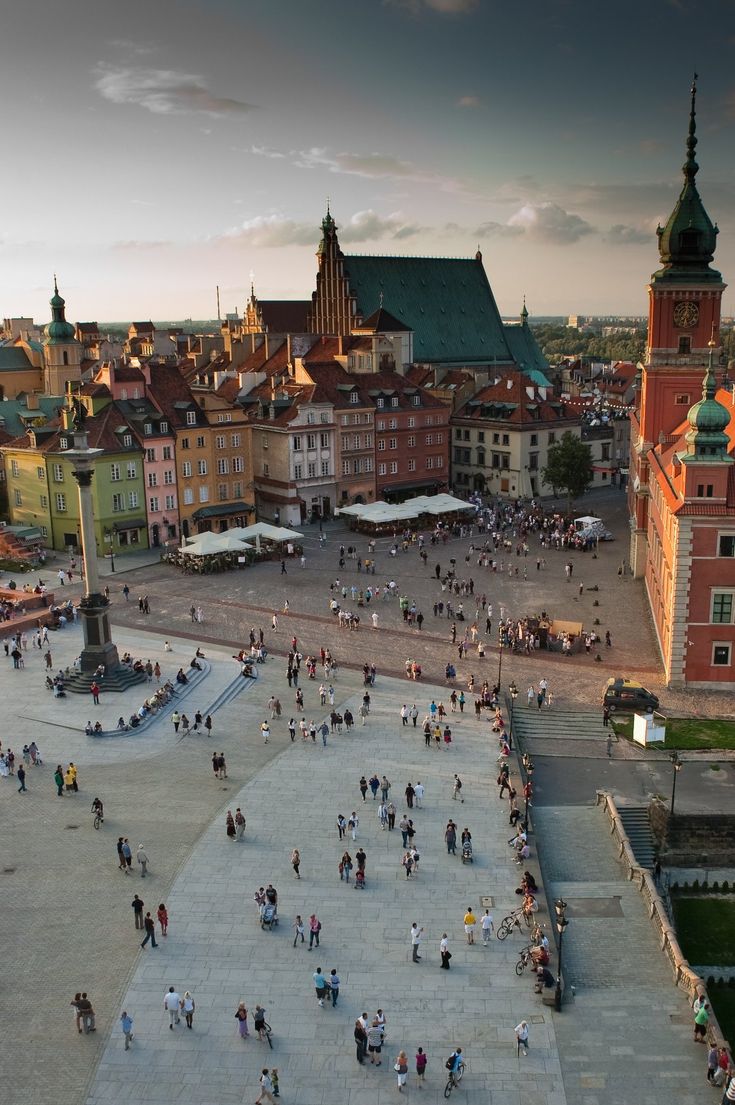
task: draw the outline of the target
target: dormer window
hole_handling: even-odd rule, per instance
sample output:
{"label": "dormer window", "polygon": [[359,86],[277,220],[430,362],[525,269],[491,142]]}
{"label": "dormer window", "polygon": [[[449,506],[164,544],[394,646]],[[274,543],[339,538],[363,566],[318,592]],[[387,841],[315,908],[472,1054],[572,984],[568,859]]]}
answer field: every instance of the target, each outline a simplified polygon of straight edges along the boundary
{"label": "dormer window", "polygon": [[168,422],[164,421],[163,420],[160,424],[160,429],[161,433],[168,433],[169,431],[169,426]]}
{"label": "dormer window", "polygon": [[417,407],[421,405],[421,398],[419,394],[415,394],[412,399],[413,405]]}
{"label": "dormer window", "polygon": [[153,432],[153,428],[152,423],[146,422],[144,425],[144,435],[151,435]]}
{"label": "dormer window", "polygon": [[380,409],[384,408],[385,402],[383,397],[378,397],[376,401],[376,405],[378,409]]}
{"label": "dormer window", "polygon": [[395,408],[399,407],[399,400],[397,396],[393,396],[391,400],[391,406]]}
{"label": "dormer window", "polygon": [[197,420],[195,411],[187,411],[186,416],[186,425],[192,426],[196,425]]}
{"label": "dormer window", "polygon": [[132,447],[133,441],[132,435],[126,433],[123,437],[123,445],[126,447]]}
{"label": "dormer window", "polygon": [[357,404],[359,401],[359,394],[356,390],[350,393],[350,404]]}
{"label": "dormer window", "polygon": [[68,439],[65,437],[61,437],[60,440],[60,448],[63,449],[67,449],[68,447]]}

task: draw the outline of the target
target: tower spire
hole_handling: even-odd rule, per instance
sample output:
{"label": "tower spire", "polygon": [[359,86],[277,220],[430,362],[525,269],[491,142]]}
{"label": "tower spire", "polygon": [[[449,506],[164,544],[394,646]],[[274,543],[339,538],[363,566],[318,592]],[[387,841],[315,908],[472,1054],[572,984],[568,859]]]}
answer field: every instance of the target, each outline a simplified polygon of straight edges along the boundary
{"label": "tower spire", "polygon": [[696,131],[696,99],[698,75],[695,71],[690,91],[691,95],[691,101],[688,132],[686,144],[687,157],[683,168],[685,180],[689,183],[693,183],[699,168],[695,158],[695,152],[697,144]]}

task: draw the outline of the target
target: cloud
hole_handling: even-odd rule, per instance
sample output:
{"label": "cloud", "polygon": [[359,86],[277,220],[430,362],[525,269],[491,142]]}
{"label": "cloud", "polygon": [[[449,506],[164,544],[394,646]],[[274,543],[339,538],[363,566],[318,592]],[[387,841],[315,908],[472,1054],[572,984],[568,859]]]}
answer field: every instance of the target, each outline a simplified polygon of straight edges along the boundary
{"label": "cloud", "polygon": [[563,245],[575,243],[582,237],[593,232],[593,227],[578,215],[568,212],[556,204],[549,201],[537,204],[526,204],[508,219],[508,226],[520,228],[528,237],[547,244]]}
{"label": "cloud", "polygon": [[99,63],[94,70],[96,76],[95,87],[102,97],[116,104],[132,104],[142,107],[155,114],[200,113],[216,116],[247,113],[255,108],[251,105],[234,99],[215,96],[210,90],[202,77],[174,70],[156,69],[140,67],[111,67]]}
{"label": "cloud", "polygon": [[283,159],[287,156],[279,151],[268,147],[252,145],[246,152],[256,156],[260,156],[271,159]]}
{"label": "cloud", "polygon": [[382,0],[385,5],[404,9],[415,15],[419,15],[424,8],[443,14],[455,15],[466,14],[472,11],[478,6],[479,0]]}
{"label": "cloud", "polygon": [[[523,228],[519,226],[513,226],[494,221],[486,221],[474,230],[471,236],[479,238],[492,237],[514,237],[523,234]],[[447,228],[458,229],[455,224],[447,224]]]}
{"label": "cloud", "polygon": [[480,107],[480,101],[478,97],[474,95],[465,95],[458,99],[455,106],[466,109],[472,109]]}
{"label": "cloud", "polygon": [[310,169],[322,167],[331,172],[377,179],[389,177],[414,178],[418,175],[422,172],[410,163],[391,156],[378,153],[358,154],[344,152],[331,155],[326,148],[314,147],[307,150],[298,151],[294,155],[294,164],[298,167]]}
{"label": "cloud", "polygon": [[605,236],[605,240],[611,244],[615,245],[646,244],[652,245],[655,241],[655,235],[651,229],[622,224],[616,224],[610,228]]}
{"label": "cloud", "polygon": [[[257,216],[226,232],[223,238],[242,241],[256,248],[274,248],[296,245],[316,246],[319,236],[319,229],[316,222],[301,222],[279,214]],[[382,217],[370,208],[356,213],[343,223],[339,223],[339,239],[343,243],[373,241],[384,239],[402,240],[420,233],[422,227],[408,221],[398,212]]]}

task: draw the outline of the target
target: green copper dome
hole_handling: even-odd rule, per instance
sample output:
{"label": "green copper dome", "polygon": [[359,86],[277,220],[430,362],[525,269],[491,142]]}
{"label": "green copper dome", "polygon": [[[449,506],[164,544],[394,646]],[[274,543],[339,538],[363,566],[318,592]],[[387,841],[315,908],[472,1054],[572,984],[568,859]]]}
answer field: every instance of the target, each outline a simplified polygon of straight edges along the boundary
{"label": "green copper dome", "polygon": [[685,438],[690,448],[690,455],[698,456],[704,459],[722,458],[726,456],[730,439],[725,431],[729,424],[730,416],[727,408],[715,398],[716,382],[713,365],[713,352],[711,343],[709,362],[703,381],[702,399],[691,407],[688,414],[690,428]]}
{"label": "green copper dome", "polygon": [[65,319],[65,300],[59,295],[57,283],[55,278],[54,285],[54,294],[50,301],[52,312],[52,321],[45,327],[46,344],[66,344],[75,340],[75,327]]}
{"label": "green copper dome", "polygon": [[691,104],[689,126],[686,146],[687,154],[683,167],[684,185],[665,227],[657,227],[660,257],[663,268],[653,276],[685,280],[696,274],[698,279],[721,281],[721,274],[709,268],[715,252],[718,229],[709,218],[696,187],[695,180],[699,167],[695,158],[695,151],[697,143],[695,117],[696,75],[691,90]]}

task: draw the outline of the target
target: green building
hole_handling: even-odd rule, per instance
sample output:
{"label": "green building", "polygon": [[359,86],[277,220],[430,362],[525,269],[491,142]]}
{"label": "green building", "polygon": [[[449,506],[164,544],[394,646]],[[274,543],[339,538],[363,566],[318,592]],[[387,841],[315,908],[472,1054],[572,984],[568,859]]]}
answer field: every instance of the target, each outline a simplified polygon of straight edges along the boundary
{"label": "green building", "polygon": [[[5,467],[10,522],[14,525],[35,526],[40,529],[44,546],[61,551],[80,548],[78,486],[73,475],[73,462],[65,455],[73,447],[72,414],[64,408],[59,417],[42,426],[29,427],[26,432],[0,447]],[[88,412],[85,424],[90,447],[103,450],[96,461],[92,488],[97,548],[100,556],[113,552],[116,556],[148,545],[148,536],[142,450],[127,420],[107,394],[101,397],[86,394],[80,397]]]}

